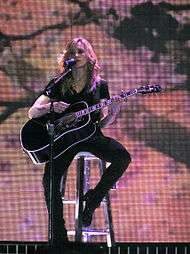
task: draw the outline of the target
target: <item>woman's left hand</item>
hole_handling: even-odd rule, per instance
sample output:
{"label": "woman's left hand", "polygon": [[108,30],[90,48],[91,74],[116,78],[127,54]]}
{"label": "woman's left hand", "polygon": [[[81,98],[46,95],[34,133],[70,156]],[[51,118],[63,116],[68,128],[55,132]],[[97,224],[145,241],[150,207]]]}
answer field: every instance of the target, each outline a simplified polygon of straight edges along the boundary
{"label": "woman's left hand", "polygon": [[113,96],[112,99],[113,99],[113,103],[109,106],[109,114],[114,115],[116,115],[120,112],[122,99],[120,96]]}

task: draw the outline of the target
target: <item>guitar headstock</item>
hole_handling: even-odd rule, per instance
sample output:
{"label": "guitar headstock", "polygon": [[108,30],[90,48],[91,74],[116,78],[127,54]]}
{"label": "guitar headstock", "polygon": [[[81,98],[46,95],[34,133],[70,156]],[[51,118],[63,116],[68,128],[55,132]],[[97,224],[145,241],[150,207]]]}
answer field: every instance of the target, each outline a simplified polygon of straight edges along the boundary
{"label": "guitar headstock", "polygon": [[145,94],[156,93],[161,92],[162,89],[160,85],[145,85],[143,86],[142,86],[138,88],[130,90],[126,92],[122,90],[122,91],[119,96],[126,101],[127,97],[134,95],[141,94]]}
{"label": "guitar headstock", "polygon": [[156,93],[161,92],[162,89],[160,85],[144,85],[146,86],[141,86],[141,87],[137,89],[137,93],[144,94],[152,93]]}

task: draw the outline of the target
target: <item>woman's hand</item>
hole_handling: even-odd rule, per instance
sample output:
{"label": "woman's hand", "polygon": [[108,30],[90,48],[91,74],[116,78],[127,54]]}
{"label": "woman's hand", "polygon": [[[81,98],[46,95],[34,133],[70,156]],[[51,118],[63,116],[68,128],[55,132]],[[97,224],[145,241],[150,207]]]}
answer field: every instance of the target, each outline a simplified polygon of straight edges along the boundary
{"label": "woman's hand", "polygon": [[66,109],[67,107],[68,109],[69,104],[59,101],[60,102],[54,102],[53,104],[53,108],[56,113],[61,113],[65,111]]}
{"label": "woman's hand", "polygon": [[[28,113],[28,115],[30,119],[40,117],[50,112],[51,103],[50,98],[44,95],[41,95],[35,102],[29,110]],[[59,101],[60,102],[53,102],[53,110],[58,113],[62,113],[69,105],[69,104]]]}
{"label": "woman's hand", "polygon": [[119,96],[113,96],[112,98],[113,102],[112,103],[109,107],[109,115],[114,115],[114,116],[118,114],[120,112],[121,106],[121,102],[124,100]]}
{"label": "woman's hand", "polygon": [[109,108],[104,108],[102,111],[102,118],[99,124],[101,128],[107,127],[109,125],[113,123],[116,119],[121,109],[121,102],[124,100],[119,96],[116,96],[112,97],[112,104],[107,107]]}

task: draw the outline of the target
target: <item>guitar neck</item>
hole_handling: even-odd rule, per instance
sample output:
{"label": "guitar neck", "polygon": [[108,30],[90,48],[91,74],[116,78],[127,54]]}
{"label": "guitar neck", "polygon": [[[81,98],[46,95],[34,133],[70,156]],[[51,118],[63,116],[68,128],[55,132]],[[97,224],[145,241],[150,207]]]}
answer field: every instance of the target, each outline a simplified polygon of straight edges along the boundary
{"label": "guitar neck", "polygon": [[[75,112],[75,116],[78,117],[80,117],[88,114],[97,110],[99,110],[103,108],[112,104],[115,100],[114,98],[109,98],[111,99],[107,99],[101,102],[86,108],[81,110],[77,112]],[[135,90],[131,90],[127,92],[121,92],[123,93],[119,96],[123,99],[125,99],[130,96],[134,95],[138,93],[138,89],[133,89]]]}

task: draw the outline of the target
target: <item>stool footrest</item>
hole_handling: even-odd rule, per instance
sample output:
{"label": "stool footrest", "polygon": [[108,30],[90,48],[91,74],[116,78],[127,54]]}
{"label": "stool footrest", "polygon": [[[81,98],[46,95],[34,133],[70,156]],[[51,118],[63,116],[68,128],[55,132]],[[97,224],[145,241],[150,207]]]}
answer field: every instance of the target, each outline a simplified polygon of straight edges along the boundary
{"label": "stool footrest", "polygon": [[66,200],[62,199],[63,204],[76,204],[76,200]]}
{"label": "stool footrest", "polygon": [[[109,232],[103,229],[101,230],[102,229],[97,230],[97,229],[92,230],[94,229],[87,230],[83,229],[82,234],[83,235],[87,234],[92,236],[92,235],[96,236],[97,235],[108,235],[109,233]],[[75,231],[73,230],[68,230],[67,233],[69,235],[75,235]]]}
{"label": "stool footrest", "polygon": [[[76,204],[76,200],[65,200],[63,197],[62,200],[63,204]],[[107,202],[106,198],[102,198],[104,199],[101,201],[101,205],[103,203],[107,203]],[[84,200],[84,202],[85,202],[85,201]]]}

